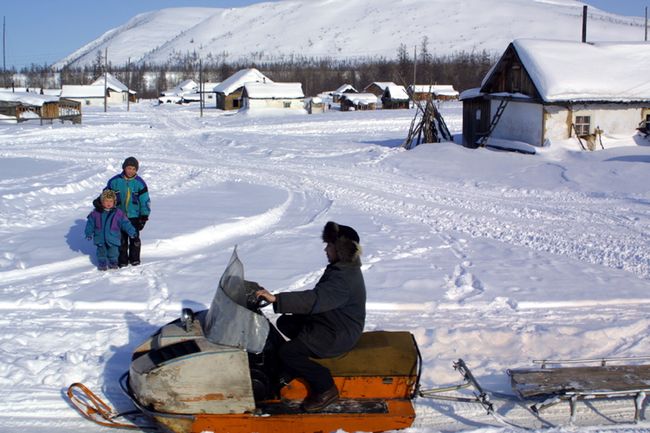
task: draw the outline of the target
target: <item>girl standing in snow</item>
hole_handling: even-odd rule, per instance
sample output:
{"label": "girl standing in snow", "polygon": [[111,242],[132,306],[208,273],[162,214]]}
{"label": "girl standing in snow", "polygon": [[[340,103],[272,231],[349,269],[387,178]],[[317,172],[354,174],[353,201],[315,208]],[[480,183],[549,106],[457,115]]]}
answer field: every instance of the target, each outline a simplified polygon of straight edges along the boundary
{"label": "girl standing in snow", "polygon": [[86,239],[93,240],[97,248],[98,270],[103,271],[109,269],[118,269],[118,264],[119,248],[121,244],[121,233],[124,232],[131,238],[135,237],[137,233],[136,229],[125,215],[120,209],[115,208],[116,194],[110,190],[105,190],[100,197],[99,203],[95,202],[95,209],[88,215],[85,231]]}

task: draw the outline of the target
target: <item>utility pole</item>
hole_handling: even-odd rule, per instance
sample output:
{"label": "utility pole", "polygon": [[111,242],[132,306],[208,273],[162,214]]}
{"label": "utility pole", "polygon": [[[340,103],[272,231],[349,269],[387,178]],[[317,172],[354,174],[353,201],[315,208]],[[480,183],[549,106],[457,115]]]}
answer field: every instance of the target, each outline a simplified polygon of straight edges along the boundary
{"label": "utility pole", "polygon": [[104,112],[107,112],[107,48],[105,48],[105,62],[104,69],[105,67],[104,76],[105,80],[104,85]]}
{"label": "utility pole", "polygon": [[415,89],[416,82],[416,78],[417,60],[417,46],[414,46],[414,59],[413,78],[413,89]]}
{"label": "utility pole", "polygon": [[644,41],[648,42],[648,8],[646,5],[645,10],[645,36]]}
{"label": "utility pole", "polygon": [[130,56],[127,61],[126,74],[127,72],[127,111],[130,111],[130,91],[131,84],[130,63]]}
{"label": "utility pole", "polygon": [[200,105],[200,116],[202,119],[203,115],[203,97],[204,96],[203,89],[203,84],[202,65],[202,61],[203,60],[199,59],[199,85]]}
{"label": "utility pole", "polygon": [[586,5],[583,6],[582,29],[582,43],[586,43],[587,39],[587,26],[588,6]]}
{"label": "utility pole", "polygon": [[3,84],[6,88],[6,58],[5,54],[6,44],[6,18],[7,17],[3,16]]}

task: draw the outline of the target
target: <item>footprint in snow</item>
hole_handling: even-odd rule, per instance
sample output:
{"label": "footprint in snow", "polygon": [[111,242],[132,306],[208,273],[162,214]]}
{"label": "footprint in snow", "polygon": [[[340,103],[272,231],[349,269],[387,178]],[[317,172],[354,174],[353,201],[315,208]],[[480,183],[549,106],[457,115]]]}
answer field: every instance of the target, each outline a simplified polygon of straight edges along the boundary
{"label": "footprint in snow", "polygon": [[482,282],[471,273],[460,266],[456,266],[453,275],[446,277],[447,282],[446,285],[448,289],[445,294],[446,299],[456,302],[462,302],[472,297],[478,296],[484,292],[484,288]]}

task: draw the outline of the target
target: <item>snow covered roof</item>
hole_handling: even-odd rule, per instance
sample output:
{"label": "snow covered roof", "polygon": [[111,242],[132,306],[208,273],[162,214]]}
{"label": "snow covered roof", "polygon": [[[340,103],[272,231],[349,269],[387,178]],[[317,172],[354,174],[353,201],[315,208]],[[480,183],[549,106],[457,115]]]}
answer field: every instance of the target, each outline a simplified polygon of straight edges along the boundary
{"label": "snow covered roof", "polygon": [[346,99],[350,101],[356,105],[359,104],[377,104],[377,96],[372,93],[346,93],[342,95],[342,99]]}
{"label": "snow covered roof", "polygon": [[351,91],[357,93],[359,92],[351,85],[349,84],[344,84],[331,93],[334,95],[339,95],[347,91]]}
{"label": "snow covered roof", "polygon": [[246,93],[250,99],[289,99],[304,98],[304,95],[301,83],[277,83],[249,82],[244,85]]}
{"label": "snow covered roof", "polygon": [[409,90],[412,90],[417,93],[429,93],[440,96],[458,96],[459,92],[454,89],[452,85],[439,85],[413,85],[409,86]]}
{"label": "snow covered roof", "polygon": [[375,85],[384,90],[386,89],[386,87],[393,85],[393,86],[397,85],[393,82],[373,82],[364,88],[364,90],[368,89],[370,86]]}
{"label": "snow covered roof", "polygon": [[526,39],[516,39],[512,45],[542,98],[546,102],[571,101],[604,101],[615,102],[650,101],[650,80],[648,76],[650,69],[650,44],[642,42],[607,42],[585,43],[570,41],[561,41]]}
{"label": "snow covered roof", "polygon": [[104,87],[97,85],[63,85],[61,92],[61,97],[68,98],[104,98]]}
{"label": "snow covered roof", "polygon": [[408,95],[404,86],[394,85],[395,84],[386,86],[384,91],[384,95],[386,95],[393,100],[408,100],[410,96]]}
{"label": "snow covered roof", "polygon": [[271,80],[255,68],[251,68],[249,69],[244,69],[237,72],[229,77],[214,88],[214,92],[219,93],[229,94],[241,87],[250,82],[263,82],[270,83],[274,82]]}
{"label": "snow covered roof", "polygon": [[480,91],[480,87],[475,87],[477,88],[473,88],[467,89],[460,94],[459,99],[460,100],[472,99],[480,96],[484,94]]}
{"label": "snow covered roof", "polygon": [[41,95],[36,93],[30,92],[20,92],[0,91],[0,101],[21,103],[21,104],[33,106],[39,106],[39,107],[48,102],[55,102],[59,100],[59,96],[45,95]]}
{"label": "snow covered roof", "polygon": [[[124,92],[135,93],[135,91],[129,90],[127,86],[121,82],[111,74],[107,72],[106,77],[106,87],[111,90],[118,92]],[[104,86],[104,75],[102,75],[90,85],[94,86]]]}

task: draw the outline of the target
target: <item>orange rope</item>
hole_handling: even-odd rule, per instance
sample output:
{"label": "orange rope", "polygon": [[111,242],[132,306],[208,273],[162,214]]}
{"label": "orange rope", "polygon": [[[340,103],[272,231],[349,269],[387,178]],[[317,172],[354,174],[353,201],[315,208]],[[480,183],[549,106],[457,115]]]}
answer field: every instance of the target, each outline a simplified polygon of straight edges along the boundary
{"label": "orange rope", "polygon": [[67,395],[71,403],[80,413],[83,417],[100,425],[109,427],[129,429],[141,429],[137,425],[121,423],[115,421],[116,417],[121,415],[115,414],[114,410],[98,397],[84,385],[80,383],[74,383],[67,389]]}

